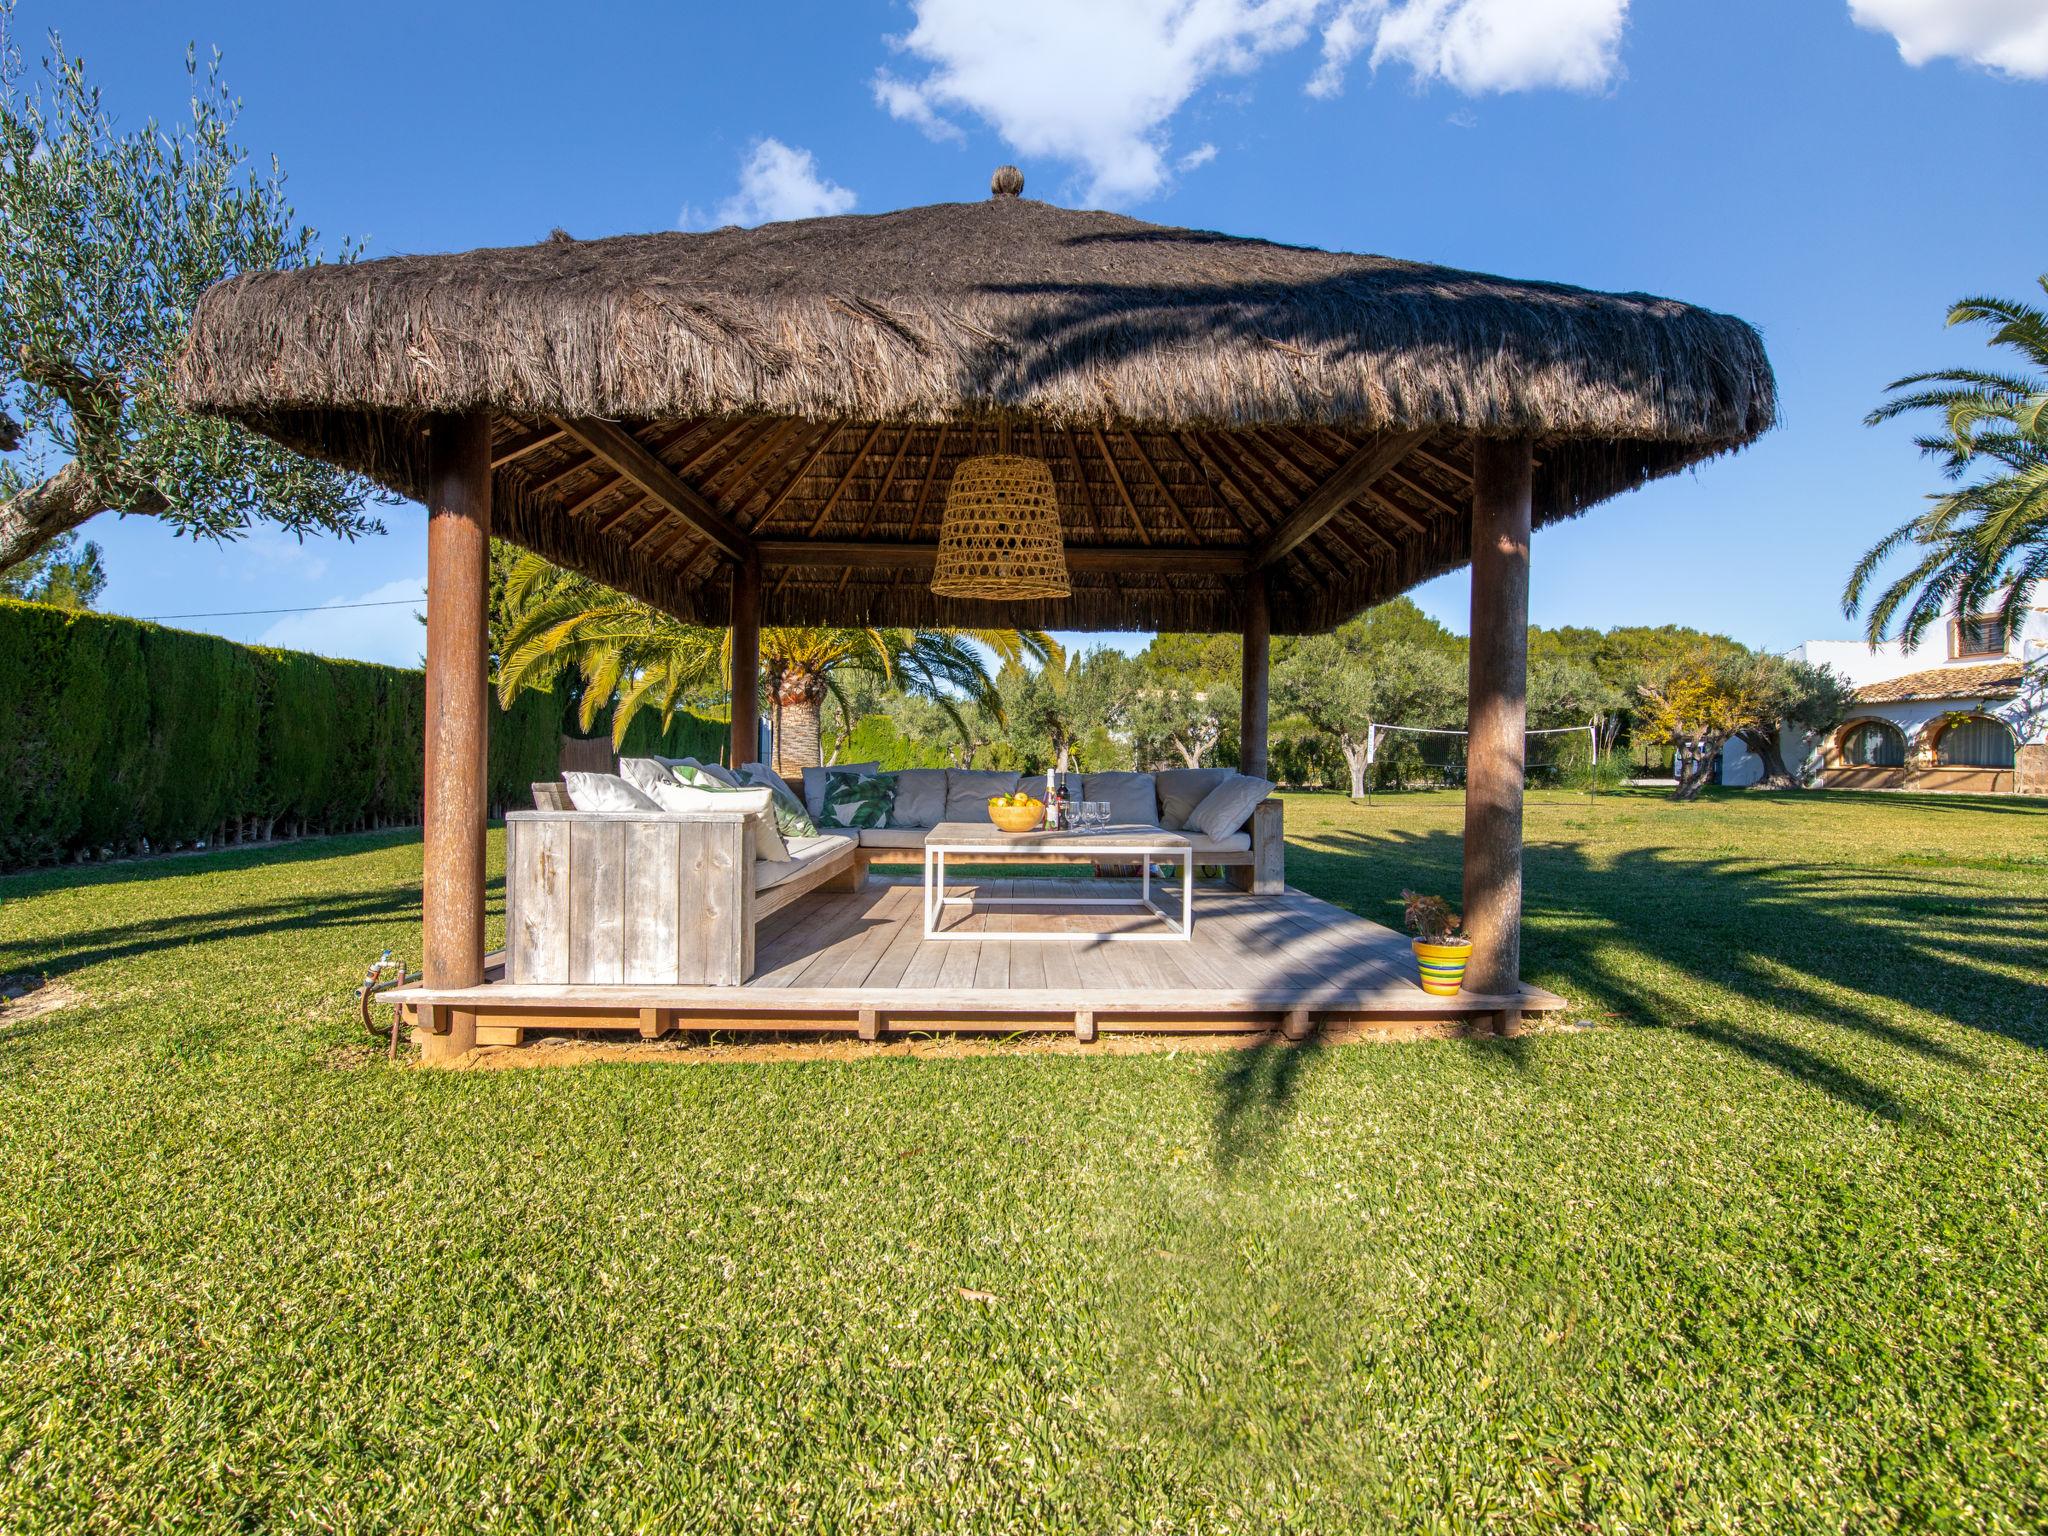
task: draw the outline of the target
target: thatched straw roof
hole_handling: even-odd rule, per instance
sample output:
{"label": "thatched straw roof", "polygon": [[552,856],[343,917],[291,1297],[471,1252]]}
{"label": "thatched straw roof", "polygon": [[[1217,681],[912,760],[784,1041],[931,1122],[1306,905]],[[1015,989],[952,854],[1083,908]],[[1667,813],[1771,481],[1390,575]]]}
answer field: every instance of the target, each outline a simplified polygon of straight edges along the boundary
{"label": "thatched straw roof", "polygon": [[[677,501],[697,496],[763,552],[767,622],[1039,623],[1078,628],[1232,628],[1249,566],[1267,569],[1281,631],[1316,630],[1466,559],[1469,439],[1476,434],[1536,436],[1539,524],[1750,441],[1773,422],[1775,384],[1758,335],[1740,320],[1641,294],[1614,295],[1160,226],[1008,196],[883,214],[414,257],[231,278],[203,297],[178,377],[183,399],[418,496],[424,485],[420,424],[424,414],[484,409],[494,416],[498,532],[692,619],[724,621],[720,549],[678,515]],[[944,603],[927,592],[924,571],[953,464],[997,447],[999,431],[1053,465],[1074,562],[1072,599],[1040,605]],[[663,491],[565,423],[616,423],[683,484]],[[1267,541],[1318,488],[1335,513],[1278,556]]]}

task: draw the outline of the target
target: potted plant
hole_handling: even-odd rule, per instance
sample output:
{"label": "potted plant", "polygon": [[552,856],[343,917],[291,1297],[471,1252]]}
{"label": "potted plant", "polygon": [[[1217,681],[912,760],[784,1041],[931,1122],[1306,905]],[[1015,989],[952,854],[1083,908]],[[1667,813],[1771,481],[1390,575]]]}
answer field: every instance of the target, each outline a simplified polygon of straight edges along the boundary
{"label": "potted plant", "polygon": [[1413,935],[1412,948],[1418,964],[1420,984],[1426,993],[1450,997],[1460,992],[1473,946],[1470,940],[1459,935],[1461,918],[1442,897],[1403,890],[1405,924]]}

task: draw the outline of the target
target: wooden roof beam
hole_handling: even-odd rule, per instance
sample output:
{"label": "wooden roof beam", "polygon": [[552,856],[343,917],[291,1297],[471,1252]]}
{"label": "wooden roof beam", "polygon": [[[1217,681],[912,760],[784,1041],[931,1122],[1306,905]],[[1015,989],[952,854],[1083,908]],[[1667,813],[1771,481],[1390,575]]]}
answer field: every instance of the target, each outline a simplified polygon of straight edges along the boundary
{"label": "wooden roof beam", "polygon": [[569,435],[652,498],[699,531],[716,546],[735,559],[749,558],[751,542],[722,510],[681,479],[627,431],[612,423],[596,419],[557,420]]}
{"label": "wooden roof beam", "polygon": [[1379,437],[1354,452],[1329,477],[1314,489],[1253,552],[1252,569],[1262,569],[1281,561],[1369,488],[1429,434],[1423,433],[1396,433]]}
{"label": "wooden roof beam", "polygon": [[[763,566],[786,570],[804,568],[882,568],[927,566],[935,562],[937,543],[888,541],[802,540],[760,540],[757,546]],[[1230,576],[1243,574],[1247,568],[1244,552],[1226,549],[1154,546],[1093,546],[1068,544],[1064,553],[1070,570]]]}

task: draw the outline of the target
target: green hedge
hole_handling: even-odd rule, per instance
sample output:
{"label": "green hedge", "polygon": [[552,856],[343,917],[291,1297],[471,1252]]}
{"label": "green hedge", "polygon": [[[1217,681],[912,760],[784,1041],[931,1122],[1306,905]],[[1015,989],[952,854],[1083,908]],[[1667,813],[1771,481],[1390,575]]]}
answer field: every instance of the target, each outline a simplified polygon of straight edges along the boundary
{"label": "green hedge", "polygon": [[[424,680],[420,672],[235,643],[122,618],[0,600],[0,840],[0,867],[47,862],[80,850],[158,848],[211,839],[411,824],[419,820],[423,786]],[[492,718],[488,786],[494,809],[528,803],[528,785],[557,774],[564,703],[549,693],[529,693]],[[725,739],[725,724],[681,712],[666,733],[653,715],[634,721],[627,749],[716,758]]]}

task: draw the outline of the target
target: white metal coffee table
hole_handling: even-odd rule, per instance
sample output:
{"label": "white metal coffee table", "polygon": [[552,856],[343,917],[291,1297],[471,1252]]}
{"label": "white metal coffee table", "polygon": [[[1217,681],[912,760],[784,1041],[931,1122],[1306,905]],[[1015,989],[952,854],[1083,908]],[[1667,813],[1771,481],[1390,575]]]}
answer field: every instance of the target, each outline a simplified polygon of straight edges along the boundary
{"label": "white metal coffee table", "polygon": [[[1109,826],[1085,830],[1008,833],[990,823],[946,822],[934,828],[925,840],[923,871],[924,938],[935,941],[984,940],[992,935],[970,931],[941,931],[937,923],[945,907],[1041,906],[1143,908],[1159,916],[1165,926],[1163,931],[1089,933],[1084,931],[1005,932],[996,936],[1005,940],[1061,942],[1130,941],[1187,941],[1192,935],[1193,854],[1190,840],[1177,833],[1142,825]],[[999,897],[947,891],[948,857],[963,863],[1094,863],[1136,860],[1141,867],[1138,897],[1071,896]],[[1179,863],[1179,914],[1152,899],[1152,862]]]}

